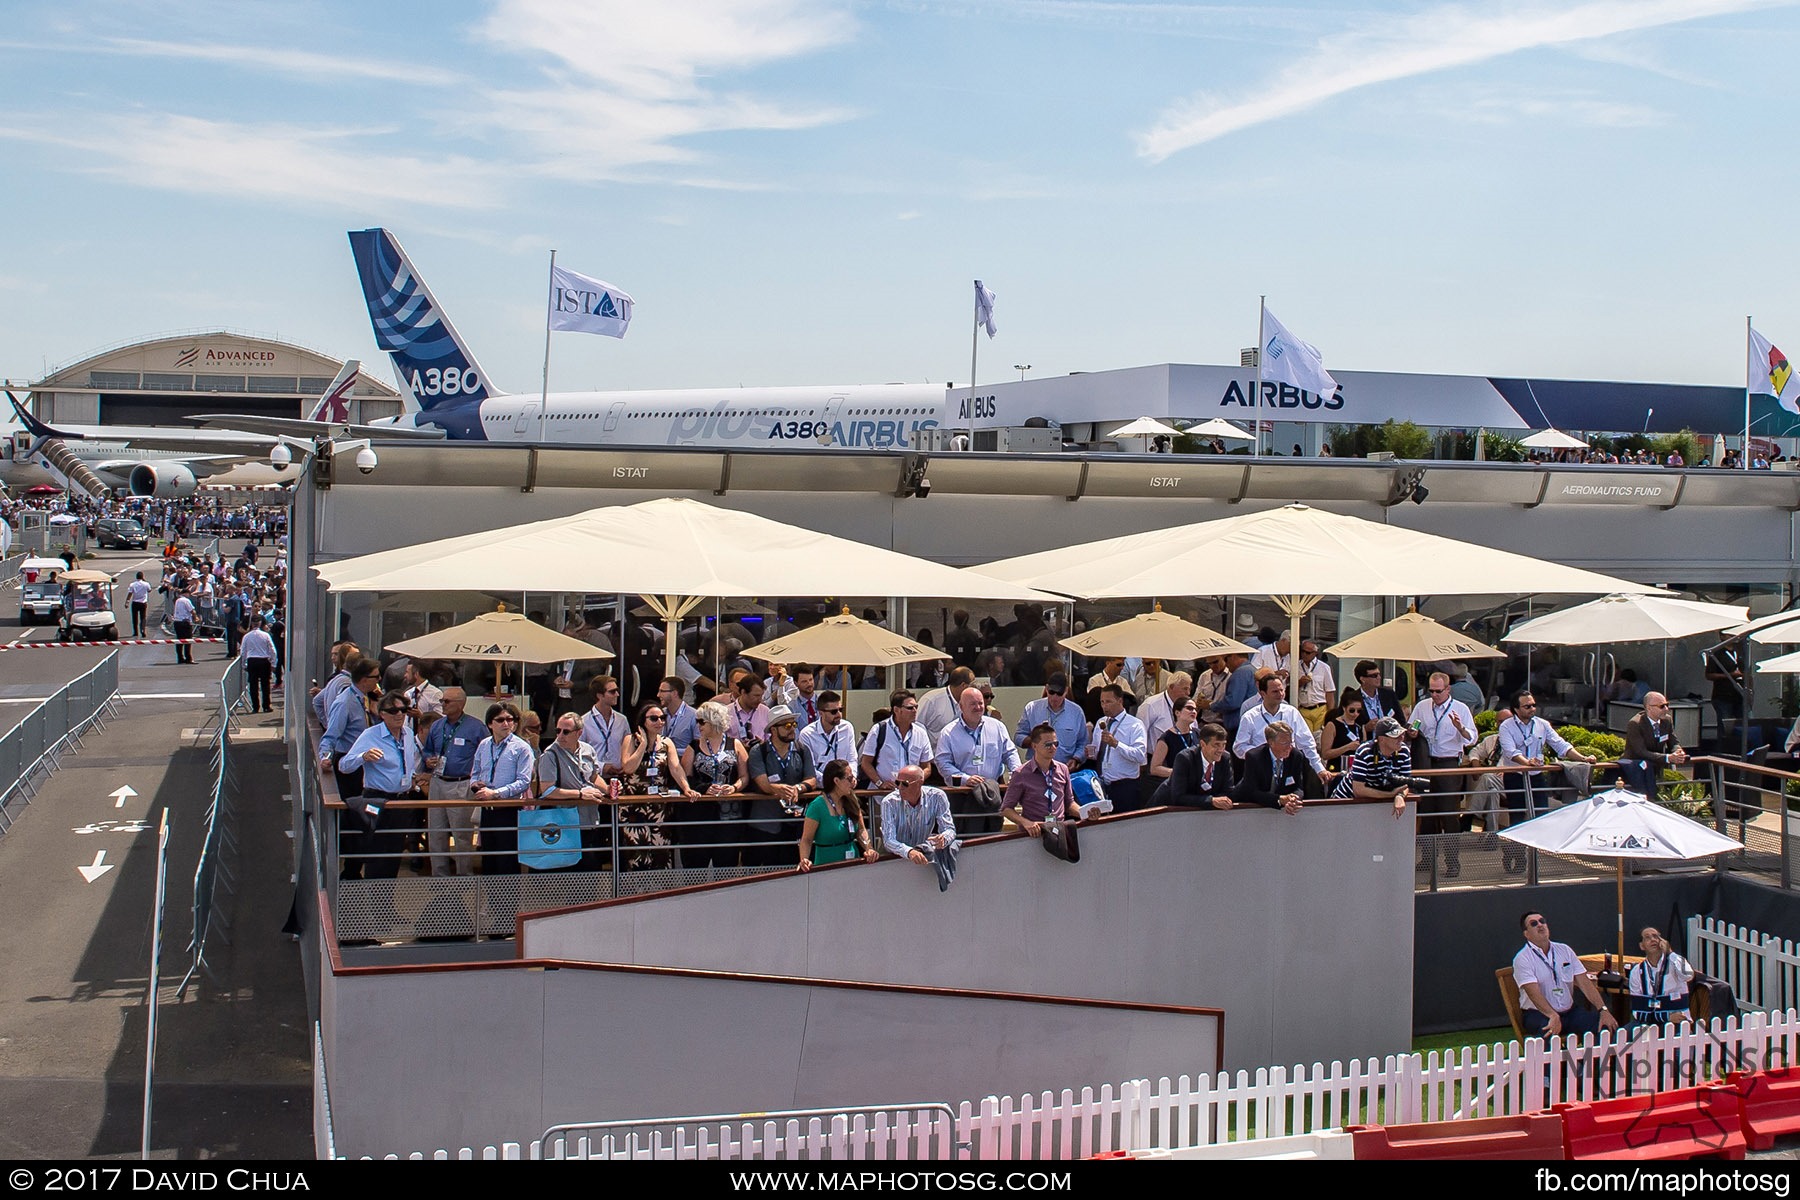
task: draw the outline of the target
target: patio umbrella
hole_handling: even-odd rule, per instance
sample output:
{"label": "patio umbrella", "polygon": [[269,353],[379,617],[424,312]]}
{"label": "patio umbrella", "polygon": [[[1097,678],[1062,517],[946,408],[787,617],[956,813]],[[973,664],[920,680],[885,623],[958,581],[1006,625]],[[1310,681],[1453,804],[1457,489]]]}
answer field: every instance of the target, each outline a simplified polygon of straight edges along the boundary
{"label": "patio umbrella", "polygon": [[1764,645],[1800,644],[1800,610],[1789,609],[1755,619],[1746,623],[1725,629],[1723,633],[1734,636],[1748,635],[1751,642]]}
{"label": "patio umbrella", "polygon": [[1117,623],[1089,630],[1060,641],[1059,645],[1086,656],[1102,658],[1117,656],[1155,658],[1166,662],[1195,659],[1234,653],[1251,654],[1250,647],[1222,633],[1164,612],[1158,607],[1155,611],[1138,615]]}
{"label": "patio umbrella", "polygon": [[54,514],[48,518],[48,524],[56,526],[64,526],[81,524],[80,518],[65,512]]}
{"label": "patio umbrella", "polygon": [[1141,417],[1113,431],[1111,436],[1115,438],[1124,437],[1142,437],[1144,441],[1144,450],[1148,453],[1151,437],[1164,436],[1172,439],[1181,435],[1181,431],[1167,424],[1148,417]]}
{"label": "patio umbrella", "polygon": [[63,488],[47,483],[36,485],[28,489],[23,493],[28,496],[46,496],[62,494]]}
{"label": "patio umbrella", "polygon": [[1520,445],[1537,449],[1585,449],[1589,444],[1579,438],[1572,436],[1554,428],[1550,428],[1521,439]]}
{"label": "patio umbrella", "polygon": [[1800,673],[1800,651],[1765,660],[1756,664],[1756,670],[1761,673],[1780,674]]}
{"label": "patio umbrella", "polygon": [[1743,848],[1741,843],[1632,791],[1616,787],[1505,830],[1499,836],[1525,846],[1568,857],[1615,859],[1617,876],[1618,955],[1624,957],[1624,863],[1627,859],[1673,861],[1691,860]]}
{"label": "patio umbrella", "polygon": [[1199,586],[1216,595],[1270,595],[1289,617],[1292,644],[1299,644],[1299,619],[1325,596],[1396,596],[1416,594],[1426,586],[1434,593],[1488,592],[1501,579],[1521,593],[1596,594],[1615,591],[1655,591],[1651,587],[1552,562],[1293,503],[1280,508],[1162,530],[1154,530],[988,563],[979,568],[983,575],[1085,599],[1189,595]]}
{"label": "patio umbrella", "polygon": [[386,645],[384,649],[416,658],[473,660],[520,663],[522,686],[524,665],[559,661],[613,658],[613,653],[539,625],[520,612],[499,611],[482,614],[472,619],[436,632]]}
{"label": "patio umbrella", "polygon": [[1687,600],[1669,594],[1611,594],[1596,600],[1525,621],[1509,630],[1501,641],[1562,646],[1611,644],[1616,642],[1663,641],[1663,687],[1667,687],[1667,641],[1716,631],[1744,622],[1748,607]]}
{"label": "patio umbrella", "polygon": [[1254,435],[1229,422],[1219,418],[1213,418],[1197,425],[1191,426],[1183,431],[1187,436],[1201,438],[1217,438],[1231,440],[1254,440]]}
{"label": "patio umbrella", "polygon": [[745,650],[745,657],[780,663],[822,663],[834,665],[890,665],[951,658],[948,654],[895,633],[846,612],[803,630]]}
{"label": "patio umbrella", "polygon": [[1325,652],[1339,658],[1355,657],[1420,662],[1482,658],[1505,658],[1507,653],[1490,647],[1417,612],[1409,612],[1329,647]]}
{"label": "patio umbrella", "polygon": [[332,591],[422,591],[492,586],[498,580],[524,592],[622,593],[640,595],[666,621],[666,670],[673,674],[678,622],[705,598],[763,595],[776,585],[793,596],[939,596],[975,600],[1057,600],[1035,588],[684,498],[662,498],[633,505],[602,507],[565,517],[469,534],[323,564],[313,568]]}

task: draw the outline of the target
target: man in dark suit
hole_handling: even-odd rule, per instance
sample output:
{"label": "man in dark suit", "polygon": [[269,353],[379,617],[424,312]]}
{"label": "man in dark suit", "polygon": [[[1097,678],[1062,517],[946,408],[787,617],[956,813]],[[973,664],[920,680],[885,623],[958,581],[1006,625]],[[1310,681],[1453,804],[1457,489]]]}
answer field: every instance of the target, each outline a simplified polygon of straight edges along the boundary
{"label": "man in dark suit", "polygon": [[1370,729],[1385,716],[1392,716],[1404,725],[1408,719],[1408,713],[1397,691],[1381,684],[1381,672],[1379,664],[1372,660],[1361,660],[1356,664],[1355,676],[1364,706],[1364,736],[1371,737]]}
{"label": "man in dark suit", "polygon": [[1242,777],[1237,783],[1233,798],[1237,804],[1251,804],[1280,809],[1292,815],[1299,812],[1305,800],[1323,798],[1324,790],[1322,780],[1303,755],[1295,749],[1293,729],[1284,720],[1269,723],[1265,730],[1266,744],[1250,750],[1243,760]]}
{"label": "man in dark suit", "polygon": [[1172,774],[1153,800],[1153,804],[1225,810],[1233,806],[1232,795],[1236,782],[1235,761],[1228,752],[1228,741],[1225,729],[1216,723],[1209,723],[1199,728],[1197,744],[1178,753],[1172,763]]}

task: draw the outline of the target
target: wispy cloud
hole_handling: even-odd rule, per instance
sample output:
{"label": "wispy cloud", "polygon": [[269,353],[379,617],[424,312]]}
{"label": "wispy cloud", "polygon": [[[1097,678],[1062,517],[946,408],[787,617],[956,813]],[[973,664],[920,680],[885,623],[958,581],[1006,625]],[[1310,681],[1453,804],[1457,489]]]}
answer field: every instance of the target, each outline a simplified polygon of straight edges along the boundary
{"label": "wispy cloud", "polygon": [[[484,94],[482,108],[466,119],[471,128],[516,140],[534,174],[589,180],[640,180],[645,168],[686,168],[703,158],[688,142],[696,136],[729,132],[803,130],[850,119],[858,114],[842,106],[791,104],[717,87],[713,80],[727,72],[744,72],[837,45],[854,35],[855,26],[843,4],[834,0],[667,0],[652,7],[623,0],[595,0],[577,8],[554,0],[499,0],[487,19],[475,27],[474,36],[500,50],[537,58],[546,81],[542,86],[494,90]],[[712,175],[675,174],[657,180],[697,187],[759,189],[767,185],[729,182]]]}
{"label": "wispy cloud", "polygon": [[374,59],[240,44],[191,43],[121,38],[113,38],[81,46],[84,52],[93,50],[136,57],[163,58],[213,63],[243,69],[306,78],[355,78],[431,86],[450,86],[463,80],[457,73],[409,62]]}
{"label": "wispy cloud", "polygon": [[1591,0],[1570,6],[1537,3],[1500,8],[1445,5],[1320,40],[1312,53],[1291,64],[1251,99],[1220,99],[1201,93],[1166,109],[1153,127],[1136,137],[1138,154],[1157,163],[1178,152],[1266,122],[1290,116],[1357,89],[1474,64],[1528,49],[1572,44],[1709,17],[1790,4],[1795,0]]}
{"label": "wispy cloud", "polygon": [[1535,91],[1530,93],[1484,89],[1458,103],[1436,105],[1434,111],[1468,122],[1497,125],[1523,120],[1547,120],[1568,124],[1619,128],[1660,126],[1670,122],[1670,115],[1653,107],[1609,100],[1589,92],[1567,90]]}
{"label": "wispy cloud", "polygon": [[49,125],[37,118],[0,116],[0,140],[29,142],[78,151],[98,164],[75,168],[137,185],[193,194],[261,198],[311,208],[375,207],[400,202],[448,208],[486,209],[500,202],[489,171],[474,159],[454,156],[435,161],[365,149],[357,143],[392,130],[304,128],[278,124],[248,124],[167,114],[148,114],[119,117],[97,117],[73,129],[66,118]]}

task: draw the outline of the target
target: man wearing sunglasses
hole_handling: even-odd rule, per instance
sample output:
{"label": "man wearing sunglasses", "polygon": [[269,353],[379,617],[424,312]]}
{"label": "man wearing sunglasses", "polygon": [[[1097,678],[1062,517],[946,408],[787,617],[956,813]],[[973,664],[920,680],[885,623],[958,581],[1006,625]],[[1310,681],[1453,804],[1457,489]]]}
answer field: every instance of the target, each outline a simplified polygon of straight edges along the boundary
{"label": "man wearing sunglasses", "polygon": [[834,760],[842,760],[855,767],[857,763],[857,741],[853,725],[844,715],[844,701],[841,693],[829,689],[815,696],[817,718],[804,724],[797,736],[798,743],[807,749],[819,771]]}
{"label": "man wearing sunglasses", "polygon": [[899,768],[895,787],[881,801],[881,817],[884,846],[888,851],[917,865],[930,867],[936,870],[940,891],[946,890],[954,876],[959,843],[947,796],[942,789],[924,785],[925,769],[916,763]]}
{"label": "man wearing sunglasses", "polygon": [[361,774],[360,798],[345,797],[347,809],[354,805],[363,830],[359,836],[343,839],[343,878],[391,879],[397,876],[405,839],[405,816],[390,803],[409,792],[419,767],[421,750],[411,726],[404,694],[392,690],[382,695],[376,707],[381,721],[364,729],[340,760],[339,770],[347,774]]}
{"label": "man wearing sunglasses", "polygon": [[[1548,721],[1538,716],[1538,706],[1534,694],[1528,691],[1520,694],[1514,707],[1514,717],[1499,725],[1500,764],[1506,766],[1526,766],[1539,769],[1510,772],[1504,775],[1509,826],[1548,810],[1554,787],[1541,769],[1546,763],[1546,747],[1557,757],[1566,757],[1591,764],[1596,759],[1570,746]],[[1503,840],[1503,868],[1507,873],[1518,874],[1525,870],[1526,851],[1516,843]]]}
{"label": "man wearing sunglasses", "polygon": [[1054,726],[1046,722],[1039,724],[1029,732],[1030,758],[1014,771],[1007,786],[1000,814],[1033,838],[1041,837],[1043,821],[1052,813],[1071,821],[1081,820],[1080,806],[1073,793],[1068,765],[1058,760],[1059,734]]}
{"label": "man wearing sunglasses", "polygon": [[1689,758],[1676,739],[1669,701],[1663,693],[1651,692],[1644,697],[1644,708],[1627,722],[1625,734],[1625,751],[1620,761],[1621,783],[1638,794],[1654,797],[1659,776],[1664,766],[1681,766]]}
{"label": "man wearing sunglasses", "polygon": [[[533,757],[529,744],[516,735],[520,724],[520,710],[508,701],[493,706],[488,713],[489,736],[478,745],[471,765],[473,775],[471,797],[487,806],[496,801],[517,801],[531,791],[535,778]],[[518,874],[517,841],[517,807],[510,805],[482,808],[479,834],[482,874]]]}
{"label": "man wearing sunglasses", "polygon": [[[1521,916],[1520,925],[1527,942],[1513,960],[1513,976],[1519,988],[1522,1023],[1527,1036],[1548,1037],[1597,1033],[1600,1028],[1617,1029],[1617,1024],[1592,977],[1569,945],[1552,941],[1547,920],[1541,912],[1531,911]],[[1577,989],[1593,1007],[1580,1010],[1574,1006]]]}

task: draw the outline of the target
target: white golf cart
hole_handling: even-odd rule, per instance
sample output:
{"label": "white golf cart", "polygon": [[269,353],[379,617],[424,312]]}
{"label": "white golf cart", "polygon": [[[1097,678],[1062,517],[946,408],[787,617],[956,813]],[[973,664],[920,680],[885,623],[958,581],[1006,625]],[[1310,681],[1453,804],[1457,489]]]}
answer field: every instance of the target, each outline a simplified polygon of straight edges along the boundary
{"label": "white golf cart", "polygon": [[118,627],[112,604],[113,577],[105,572],[93,570],[65,571],[59,579],[65,591],[60,634],[63,641],[109,641],[117,639]]}

